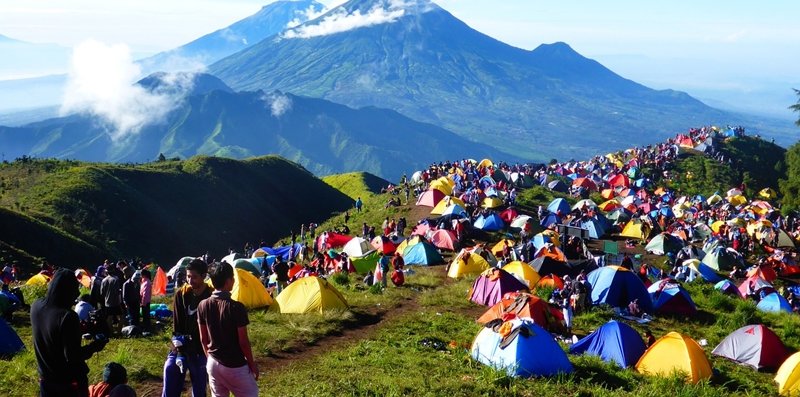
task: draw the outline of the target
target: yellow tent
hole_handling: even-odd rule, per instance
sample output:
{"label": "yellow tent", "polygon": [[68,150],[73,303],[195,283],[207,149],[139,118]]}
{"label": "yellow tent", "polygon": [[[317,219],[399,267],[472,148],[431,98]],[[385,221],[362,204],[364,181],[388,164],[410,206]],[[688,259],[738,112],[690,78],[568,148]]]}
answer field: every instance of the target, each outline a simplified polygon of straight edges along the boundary
{"label": "yellow tent", "polygon": [[800,391],[800,352],[797,352],[788,357],[779,368],[774,379],[778,384],[778,392],[782,395],[797,395]]}
{"label": "yellow tent", "polygon": [[271,305],[273,300],[269,293],[259,279],[245,269],[235,268],[235,282],[231,294],[231,298],[243,304],[247,309],[251,309],[265,307]]}
{"label": "yellow tent", "polygon": [[339,309],[343,310],[348,308],[348,304],[342,294],[332,286],[329,282],[324,279],[312,276],[301,278],[293,282],[284,290],[279,294],[275,301],[276,305],[271,306],[283,314],[292,313],[296,314],[315,313],[322,313],[329,310]]}
{"label": "yellow tent", "polygon": [[442,177],[430,183],[429,189],[435,189],[441,191],[446,196],[452,195],[453,191],[453,185],[449,184],[449,179],[445,177]]}
{"label": "yellow tent", "polygon": [[735,206],[739,206],[747,203],[747,199],[742,195],[734,195],[736,196],[729,197],[728,200],[731,204]]}
{"label": "yellow tent", "polygon": [[496,197],[487,197],[483,199],[481,203],[481,207],[486,208],[495,208],[500,206],[503,205],[503,201],[500,199]]}
{"label": "yellow tent", "polygon": [[504,244],[505,244],[510,248],[514,247],[515,243],[516,244],[514,240],[508,239],[502,239],[491,248],[490,252],[497,257],[501,254],[504,249]]}
{"label": "yellow tent", "polygon": [[541,278],[534,268],[526,263],[519,261],[513,261],[504,266],[502,269],[513,275],[519,280],[525,284],[530,288],[533,288]]}
{"label": "yellow tent", "polygon": [[477,254],[462,250],[454,259],[452,263],[450,264],[448,272],[448,277],[453,278],[458,278],[469,275],[477,275],[488,269],[490,265],[484,258]]}
{"label": "yellow tent", "polygon": [[722,197],[720,195],[716,194],[715,194],[711,196],[706,200],[709,205],[713,205],[721,201],[722,201]]}
{"label": "yellow tent", "polygon": [[406,248],[414,245],[419,243],[421,241],[421,237],[418,235],[414,235],[409,238],[404,240],[397,246],[396,251],[397,252],[401,252],[399,253],[403,254]]}
{"label": "yellow tent", "polygon": [[446,196],[435,206],[431,212],[432,215],[442,215],[448,207],[454,204],[457,204],[463,208],[466,208],[466,204],[460,199],[455,197],[450,196]]}
{"label": "yellow tent", "polygon": [[692,338],[677,332],[671,332],[656,341],[652,346],[648,348],[636,364],[637,371],[644,374],[655,375],[669,375],[676,371],[687,373],[687,382],[695,384],[704,379],[709,379],[712,375],[711,366],[702,347],[697,344]]}
{"label": "yellow tent", "polygon": [[631,219],[625,226],[620,234],[620,236],[637,239],[641,239],[643,240],[648,238],[650,234],[650,227],[645,223],[640,220],[636,219]]}
{"label": "yellow tent", "polygon": [[494,166],[493,162],[489,159],[484,159],[480,161],[477,166],[480,168],[481,167],[492,167]]}
{"label": "yellow tent", "polygon": [[760,196],[767,199],[772,199],[777,197],[777,193],[772,189],[768,187],[759,191],[759,196]]}
{"label": "yellow tent", "polygon": [[34,285],[38,286],[45,285],[50,281],[50,278],[40,273],[31,277],[26,283],[26,285]]}

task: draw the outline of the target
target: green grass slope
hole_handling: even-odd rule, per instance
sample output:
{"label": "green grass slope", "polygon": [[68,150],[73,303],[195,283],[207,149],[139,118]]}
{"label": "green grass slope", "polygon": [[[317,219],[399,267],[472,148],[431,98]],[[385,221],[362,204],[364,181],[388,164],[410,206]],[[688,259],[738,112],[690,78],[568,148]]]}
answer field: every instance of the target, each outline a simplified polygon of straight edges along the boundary
{"label": "green grass slope", "polygon": [[352,173],[336,174],[323,177],[322,180],[326,183],[345,194],[354,199],[360,197],[364,198],[375,194],[379,194],[381,189],[392,183],[384,179],[366,172],[354,172]]}
{"label": "green grass slope", "polygon": [[[300,166],[278,157],[268,156],[241,161],[211,157],[196,157],[188,160],[136,165],[116,165],[93,163],[65,163],[54,161],[29,161],[24,164],[12,163],[0,167],[0,175],[7,184],[0,202],[6,208],[15,207],[30,217],[41,220],[64,232],[97,247],[106,255],[151,259],[163,263],[170,263],[185,255],[198,255],[208,252],[216,258],[226,254],[228,248],[239,248],[245,241],[264,240],[271,243],[308,220],[325,220],[333,212],[350,207],[351,199],[318,179]],[[28,241],[15,243],[34,256],[50,257],[55,248]]]}

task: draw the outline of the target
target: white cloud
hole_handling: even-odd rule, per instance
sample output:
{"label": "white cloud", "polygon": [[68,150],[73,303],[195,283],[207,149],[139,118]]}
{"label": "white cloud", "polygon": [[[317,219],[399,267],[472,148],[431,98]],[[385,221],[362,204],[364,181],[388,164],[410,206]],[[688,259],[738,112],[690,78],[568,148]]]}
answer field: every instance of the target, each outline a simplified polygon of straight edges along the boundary
{"label": "white cloud", "polygon": [[91,114],[99,117],[109,124],[109,135],[114,143],[119,143],[139,132],[143,126],[159,122],[179,104],[182,97],[191,87],[191,74],[168,74],[162,77],[164,85],[152,92],[134,83],[142,77],[140,67],[132,61],[130,50],[125,44],[109,45],[89,39],[74,49],[71,68],[61,110],[62,114],[77,113]]}
{"label": "white cloud", "polygon": [[284,32],[282,38],[308,38],[329,35],[344,32],[355,29],[388,23],[392,23],[406,14],[406,9],[409,4],[402,0],[390,0],[387,2],[377,4],[363,15],[359,9],[349,13],[343,9],[336,9],[331,13],[323,17],[315,23],[297,26]]}
{"label": "white cloud", "polygon": [[290,97],[284,94],[277,92],[270,94],[263,94],[262,99],[271,112],[272,116],[279,118],[284,114],[292,109],[293,103]]}
{"label": "white cloud", "polygon": [[297,12],[298,16],[285,25],[287,29],[291,29],[296,27],[307,21],[316,19],[328,12],[333,7],[325,7],[318,9],[312,5],[305,10],[300,12]]}

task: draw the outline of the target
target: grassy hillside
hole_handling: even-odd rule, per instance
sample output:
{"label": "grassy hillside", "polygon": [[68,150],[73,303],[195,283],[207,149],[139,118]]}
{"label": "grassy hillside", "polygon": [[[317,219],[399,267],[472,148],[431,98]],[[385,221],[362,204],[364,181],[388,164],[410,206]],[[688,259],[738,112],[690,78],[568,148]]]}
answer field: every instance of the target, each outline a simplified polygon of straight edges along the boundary
{"label": "grassy hillside", "polygon": [[[169,264],[184,255],[197,255],[207,252],[216,257],[224,256],[228,248],[241,248],[245,241],[271,243],[302,223],[311,220],[325,220],[333,212],[349,207],[351,199],[321,181],[299,166],[278,157],[268,156],[241,161],[210,157],[196,157],[188,160],[132,165],[27,160],[0,165],[0,176],[4,186],[0,200],[0,206],[24,213],[35,233],[27,234],[12,244],[35,256],[50,258],[57,251],[68,251],[78,259],[86,252],[86,260],[95,260],[99,252],[111,256],[137,257]],[[48,233],[59,237],[69,248],[37,243]],[[11,238],[6,234],[0,236],[4,242]]]}
{"label": "grassy hillside", "polygon": [[355,199],[359,197],[365,198],[374,194],[379,194],[381,189],[392,183],[384,179],[366,172],[354,172],[352,173],[338,174],[326,176],[322,178],[324,182],[352,198]]}

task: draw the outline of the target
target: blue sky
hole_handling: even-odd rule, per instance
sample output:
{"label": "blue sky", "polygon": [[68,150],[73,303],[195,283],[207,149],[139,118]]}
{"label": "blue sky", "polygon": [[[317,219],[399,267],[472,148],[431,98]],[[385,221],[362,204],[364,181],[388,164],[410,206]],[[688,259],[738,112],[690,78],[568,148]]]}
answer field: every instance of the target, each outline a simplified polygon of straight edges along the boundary
{"label": "blue sky", "polygon": [[[717,101],[759,107],[763,111],[792,116],[785,108],[795,98],[790,88],[800,88],[800,76],[796,72],[800,59],[800,25],[796,20],[800,12],[800,1],[674,1],[664,2],[624,1],[442,0],[437,3],[474,28],[510,44],[529,50],[542,43],[565,41],[583,55],[596,59],[621,75],[655,88],[672,88],[684,90],[711,103]],[[126,43],[136,55],[145,55],[175,47],[254,13],[268,1],[239,0],[58,0],[14,1],[0,0],[0,33],[22,40],[74,46],[90,38],[111,44]],[[322,1],[328,5],[343,2],[339,0]]]}

